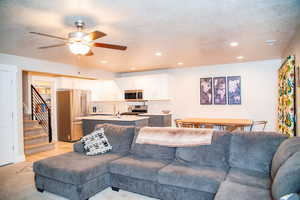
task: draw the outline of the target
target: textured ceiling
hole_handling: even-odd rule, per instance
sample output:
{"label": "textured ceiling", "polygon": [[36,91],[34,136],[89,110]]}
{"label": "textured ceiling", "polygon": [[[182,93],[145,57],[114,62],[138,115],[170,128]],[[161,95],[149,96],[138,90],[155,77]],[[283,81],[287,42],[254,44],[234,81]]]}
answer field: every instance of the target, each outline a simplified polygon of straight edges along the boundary
{"label": "textured ceiling", "polygon": [[[183,62],[182,67],[229,63],[241,61],[236,59],[237,56],[244,56],[244,61],[250,61],[276,58],[280,58],[282,52],[295,32],[300,22],[300,0],[153,0],[43,0],[0,0],[0,53],[5,53],[59,62],[86,67],[94,67],[115,72],[124,72],[132,70],[143,70],[178,67],[177,62]],[[32,31],[41,32],[66,37],[68,33],[74,30],[73,24],[76,19],[83,19],[87,25],[87,31],[98,30],[107,33],[106,37],[96,40],[100,42],[106,42],[129,46],[126,52],[99,48],[93,49],[95,55],[90,57],[78,57],[70,53],[68,46],[42,50],[35,49],[39,46],[55,44],[61,42],[55,39],[33,35],[27,32]],[[276,44],[271,46],[265,44],[265,40],[277,40]],[[240,44],[237,48],[228,46],[231,41],[236,41]],[[161,57],[153,55],[158,51],[163,53]],[[102,64],[101,60],[105,60],[109,63]]]}

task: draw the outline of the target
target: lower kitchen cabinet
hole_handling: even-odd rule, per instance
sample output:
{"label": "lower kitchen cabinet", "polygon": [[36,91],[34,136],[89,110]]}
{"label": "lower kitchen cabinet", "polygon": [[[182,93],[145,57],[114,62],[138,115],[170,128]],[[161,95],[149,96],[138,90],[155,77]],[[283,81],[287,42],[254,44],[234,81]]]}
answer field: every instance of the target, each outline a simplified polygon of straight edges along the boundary
{"label": "lower kitchen cabinet", "polygon": [[141,116],[145,116],[149,117],[148,124],[148,126],[153,127],[171,127],[172,125],[172,115],[170,114],[149,114],[145,113],[147,114],[141,114]]}

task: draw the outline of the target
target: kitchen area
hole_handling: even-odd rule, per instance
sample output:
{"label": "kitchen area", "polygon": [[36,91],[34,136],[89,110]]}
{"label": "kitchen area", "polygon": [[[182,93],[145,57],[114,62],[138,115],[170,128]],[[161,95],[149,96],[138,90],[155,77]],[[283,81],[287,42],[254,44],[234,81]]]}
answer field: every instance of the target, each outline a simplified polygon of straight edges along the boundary
{"label": "kitchen area", "polygon": [[171,115],[169,110],[164,110],[160,113],[149,113],[148,111],[147,100],[143,99],[144,90],[124,90],[124,102],[114,102],[112,106],[113,113],[103,112],[103,106],[102,108],[101,103],[93,103],[92,108],[92,113],[89,113],[90,116],[81,117],[83,130],[83,135],[90,134],[88,133],[92,132],[96,124],[102,124],[107,123],[119,125],[132,126],[141,127],[145,126],[160,127],[170,127],[172,123],[171,119]]}
{"label": "kitchen area", "polygon": [[80,140],[81,137],[92,132],[96,124],[109,123],[119,125],[128,125],[140,127],[144,126],[163,127],[172,126],[171,102],[168,85],[168,76],[163,74],[146,76],[139,78],[127,76],[104,80],[75,77],[58,76],[42,73],[37,74],[30,72],[25,74],[24,84],[29,86],[23,90],[26,95],[23,105],[24,113],[30,116],[31,110],[31,96],[30,85],[35,86],[47,103],[51,110],[51,120],[53,141],[72,142]]}
{"label": "kitchen area", "polygon": [[[147,98],[147,92],[150,92],[144,87],[140,87],[144,89],[123,89],[118,87],[110,81],[103,81],[101,87],[89,88],[82,83],[101,83],[98,81],[81,80],[81,85],[81,89],[58,88],[56,93],[57,125],[57,135],[58,141],[71,142],[78,141],[81,137],[90,133],[94,130],[95,125],[107,123],[121,125],[141,127],[145,126],[160,127],[168,127],[172,126],[172,116],[171,112],[168,108],[164,109],[159,109],[165,107],[162,105],[168,103],[169,99],[153,99]],[[114,85],[114,93],[108,89],[113,87]],[[76,86],[73,81],[72,87]],[[102,99],[96,98],[100,95]],[[158,107],[156,106],[159,104],[163,104]]]}

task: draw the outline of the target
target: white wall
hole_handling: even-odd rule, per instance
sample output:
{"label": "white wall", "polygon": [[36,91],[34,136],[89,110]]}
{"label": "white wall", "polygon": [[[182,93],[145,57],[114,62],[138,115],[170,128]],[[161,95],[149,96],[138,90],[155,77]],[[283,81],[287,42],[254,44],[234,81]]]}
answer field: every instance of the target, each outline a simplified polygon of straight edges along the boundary
{"label": "white wall", "polygon": [[[122,77],[130,77],[133,79],[143,76],[151,76],[154,74],[168,74],[170,78],[170,83],[169,83],[171,102],[150,102],[149,111],[152,112],[159,112],[163,109],[171,109],[174,118],[194,117],[219,118],[244,118],[256,120],[268,120],[267,130],[276,130],[277,108],[277,71],[281,64],[281,60],[270,60],[265,61],[242,63],[200,67],[177,69],[166,70],[147,72],[133,73],[123,74]],[[208,77],[216,77],[218,76],[241,76],[242,82],[242,105],[200,105],[200,87],[199,83],[201,78]],[[166,84],[157,80],[154,84],[159,86],[160,83]]]}

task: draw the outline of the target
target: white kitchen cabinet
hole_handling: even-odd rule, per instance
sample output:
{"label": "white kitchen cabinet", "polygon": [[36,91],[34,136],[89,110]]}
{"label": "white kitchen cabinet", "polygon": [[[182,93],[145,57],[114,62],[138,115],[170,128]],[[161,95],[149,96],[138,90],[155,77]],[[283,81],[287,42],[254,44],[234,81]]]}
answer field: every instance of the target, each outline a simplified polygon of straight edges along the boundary
{"label": "white kitchen cabinet", "polygon": [[91,91],[91,101],[112,101],[121,100],[122,98],[122,93],[120,89],[114,80],[90,80],[71,78],[70,78],[61,77],[57,78],[57,88],[60,89],[78,89],[87,90]]}
{"label": "white kitchen cabinet", "polygon": [[97,100],[95,99],[94,101],[115,101],[122,100],[122,92],[120,88],[118,86],[114,80],[109,80],[105,81],[99,81],[98,85],[97,94],[98,95]]}
{"label": "white kitchen cabinet", "polygon": [[131,90],[139,89],[141,88],[136,88],[139,86],[136,86],[134,79],[134,77],[121,77],[123,78],[119,78],[115,80],[115,81],[117,85],[120,89],[120,90],[124,91],[125,90]]}
{"label": "white kitchen cabinet", "polygon": [[116,82],[122,92],[125,90],[141,89],[144,90],[144,99],[149,100],[159,100],[170,99],[169,85],[170,79],[169,80],[169,75],[165,74],[156,74],[154,75],[144,75],[134,76],[124,77],[118,78]]}

